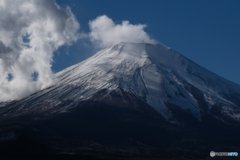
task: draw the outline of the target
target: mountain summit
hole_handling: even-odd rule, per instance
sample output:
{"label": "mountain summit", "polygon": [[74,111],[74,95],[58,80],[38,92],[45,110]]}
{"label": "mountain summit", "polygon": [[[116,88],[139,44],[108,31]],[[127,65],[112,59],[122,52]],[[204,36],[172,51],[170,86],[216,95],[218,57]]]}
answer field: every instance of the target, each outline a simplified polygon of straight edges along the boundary
{"label": "mountain summit", "polygon": [[[42,99],[33,103],[38,104],[52,102],[48,104],[51,108],[63,101],[72,100],[72,103],[60,110],[67,110],[67,108],[85,99],[89,98],[94,94],[101,90],[106,89],[110,92],[115,89],[120,88],[152,106],[156,111],[160,112],[162,116],[168,120],[175,120],[168,105],[175,105],[184,110],[190,110],[192,115],[199,120],[201,120],[201,112],[206,112],[212,115],[211,109],[216,108],[220,109],[223,117],[239,121],[240,115],[240,104],[239,100],[240,96],[240,86],[221,77],[207,70],[191,61],[170,48],[160,44],[157,45],[132,43],[120,43],[120,44],[107,48],[97,53],[88,59],[82,62],[55,74],[55,84],[51,87],[36,94],[26,99],[38,97],[43,93]],[[217,117],[220,115],[214,115]]]}
{"label": "mountain summit", "polygon": [[[205,144],[218,131],[223,131],[223,135],[218,137],[220,139],[228,133],[222,130],[224,127],[234,125],[239,126],[240,120],[240,86],[217,75],[200,66],[178,53],[172,49],[161,44],[156,45],[140,43],[121,43],[100,51],[86,60],[82,62],[67,68],[55,74],[54,84],[49,87],[21,100],[0,104],[1,126],[3,130],[18,131],[22,134],[27,134],[36,136],[47,144],[54,143],[53,135],[59,132],[59,138],[62,143],[70,145],[62,139],[67,138],[71,142],[70,137],[75,137],[80,143],[85,139],[100,143],[103,139],[107,142],[111,140],[104,136],[110,135],[112,141],[125,140],[132,136],[138,131],[136,141],[149,145],[148,143],[154,144],[159,143],[168,144],[171,148],[171,144],[177,144],[187,139],[187,143],[195,143],[196,139],[201,141],[201,145]],[[209,136],[201,135],[200,129],[205,130],[217,125],[219,127],[209,131]],[[170,143],[165,142],[164,138],[173,138],[168,136],[174,136],[173,131],[182,136],[175,139],[171,139]],[[99,133],[101,138],[91,137],[92,134],[96,136],[94,132]],[[86,137],[82,139],[76,136],[78,134]],[[121,136],[116,133],[115,130],[122,132]],[[223,141],[218,144],[224,145]],[[144,126],[139,127],[140,123]],[[236,133],[240,132],[237,128]],[[101,130],[98,126],[102,126]],[[149,131],[145,131],[148,127]],[[166,131],[163,133],[158,131]],[[186,146],[182,144],[178,146]],[[83,132],[84,129],[87,133]],[[138,133],[143,130],[144,132]]]}

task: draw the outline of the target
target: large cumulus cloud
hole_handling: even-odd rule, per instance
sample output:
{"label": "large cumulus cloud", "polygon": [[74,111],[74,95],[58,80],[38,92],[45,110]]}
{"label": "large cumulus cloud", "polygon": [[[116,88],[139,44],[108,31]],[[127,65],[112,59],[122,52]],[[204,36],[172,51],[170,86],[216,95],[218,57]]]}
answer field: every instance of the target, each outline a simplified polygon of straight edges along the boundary
{"label": "large cumulus cloud", "polygon": [[65,44],[69,45],[73,42],[77,40],[77,32],[80,26],[76,19],[69,8],[62,8],[58,6],[54,0],[0,0],[0,68],[0,101],[4,101],[22,98],[36,91],[44,88],[52,84],[52,73],[51,68],[53,53],[61,46]]}
{"label": "large cumulus cloud", "polygon": [[89,22],[90,32],[89,34],[91,41],[99,47],[103,48],[112,45],[122,42],[126,42],[147,43],[157,43],[156,40],[150,38],[150,37],[144,30],[145,26],[147,25],[140,24],[134,25],[129,23],[129,21],[124,21],[120,24],[115,24],[112,19],[111,19],[105,15],[103,15],[98,17],[94,20]]}

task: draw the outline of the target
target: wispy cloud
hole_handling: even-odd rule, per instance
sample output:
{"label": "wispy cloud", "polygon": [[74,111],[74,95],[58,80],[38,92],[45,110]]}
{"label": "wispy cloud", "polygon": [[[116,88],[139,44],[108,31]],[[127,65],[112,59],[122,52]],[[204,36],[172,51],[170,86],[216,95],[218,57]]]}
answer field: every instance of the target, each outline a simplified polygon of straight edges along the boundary
{"label": "wispy cloud", "polygon": [[55,51],[61,46],[65,44],[71,45],[70,44],[78,39],[77,32],[80,26],[75,17],[69,8],[62,8],[58,6],[54,0],[1,0],[0,3],[0,67],[0,101],[12,100],[22,98],[36,91],[44,88],[48,86],[52,83],[52,73],[51,68],[53,53]]}

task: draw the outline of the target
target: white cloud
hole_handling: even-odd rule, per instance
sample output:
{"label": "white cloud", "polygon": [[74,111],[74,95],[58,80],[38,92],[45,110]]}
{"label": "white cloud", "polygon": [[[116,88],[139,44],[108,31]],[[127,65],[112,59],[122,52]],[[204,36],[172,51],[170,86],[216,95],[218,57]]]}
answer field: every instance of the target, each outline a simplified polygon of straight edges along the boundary
{"label": "white cloud", "polygon": [[19,99],[24,97],[48,86],[52,83],[52,72],[51,68],[53,53],[56,50],[61,46],[65,44],[69,45],[73,42],[77,40],[77,32],[80,26],[69,7],[64,9],[58,6],[54,0],[0,0],[0,76],[0,101]]}
{"label": "white cloud", "polygon": [[102,48],[122,42],[131,42],[142,43],[140,42],[147,43],[158,43],[153,39],[151,39],[149,35],[144,31],[144,29],[147,25],[140,24],[134,25],[129,23],[129,21],[123,21],[122,24],[115,24],[110,18],[105,15],[103,15],[98,17],[94,20],[89,22],[90,31],[89,35],[92,42]]}

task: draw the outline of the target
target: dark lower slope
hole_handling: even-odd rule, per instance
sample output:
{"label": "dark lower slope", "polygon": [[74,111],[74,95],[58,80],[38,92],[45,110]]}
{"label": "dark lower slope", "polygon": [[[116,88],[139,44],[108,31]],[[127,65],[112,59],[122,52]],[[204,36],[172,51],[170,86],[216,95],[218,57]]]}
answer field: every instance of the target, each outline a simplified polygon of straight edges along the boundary
{"label": "dark lower slope", "polygon": [[174,116],[180,123],[176,124],[172,124],[168,122],[157,112],[151,107],[131,94],[125,92],[119,88],[109,93],[106,89],[94,95],[90,100],[79,103],[77,107],[67,110],[67,112],[56,114],[52,114],[46,117],[38,114],[38,120],[31,115],[26,115],[9,119],[2,119],[0,129],[5,132],[14,132],[14,140],[6,139],[0,143],[0,157],[17,157],[44,158],[48,157],[51,159],[55,158],[90,159],[96,158],[109,159],[121,159],[128,158],[132,159],[141,158],[157,158],[155,159],[182,158],[195,159],[199,158],[203,159],[208,158],[210,150],[219,151],[240,151],[240,139],[237,138],[240,133],[239,127],[228,125],[217,120],[206,114],[202,117],[202,121],[196,120],[187,110],[183,110],[176,105],[168,104]]}

